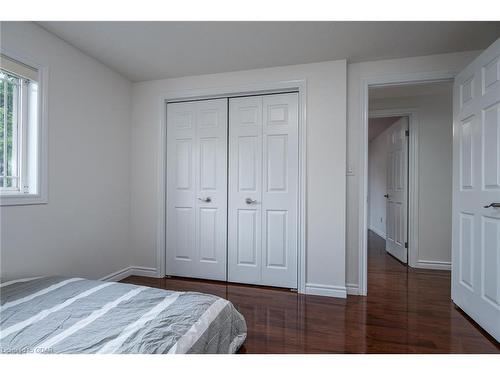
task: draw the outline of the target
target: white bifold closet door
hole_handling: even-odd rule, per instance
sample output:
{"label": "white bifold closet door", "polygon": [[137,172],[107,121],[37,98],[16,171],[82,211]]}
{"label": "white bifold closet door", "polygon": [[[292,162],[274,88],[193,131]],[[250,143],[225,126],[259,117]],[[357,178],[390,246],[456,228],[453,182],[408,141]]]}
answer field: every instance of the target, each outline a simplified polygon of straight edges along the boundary
{"label": "white bifold closet door", "polygon": [[216,99],[199,101],[167,104],[167,212],[166,225],[167,231],[166,274],[171,275],[221,280],[226,280],[227,234],[227,99]]}
{"label": "white bifold closet door", "polygon": [[298,164],[298,97],[297,93],[270,95],[234,98],[229,99],[229,170],[228,215],[228,281],[283,287],[297,288],[297,220]]}

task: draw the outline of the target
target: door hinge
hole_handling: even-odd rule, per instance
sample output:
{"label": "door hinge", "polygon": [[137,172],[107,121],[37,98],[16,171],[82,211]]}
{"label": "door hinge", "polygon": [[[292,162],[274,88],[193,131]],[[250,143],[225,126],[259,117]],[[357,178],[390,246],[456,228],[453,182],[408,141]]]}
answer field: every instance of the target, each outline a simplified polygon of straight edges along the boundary
{"label": "door hinge", "polygon": [[405,242],[405,248],[408,248],[408,242]]}
{"label": "door hinge", "polygon": [[409,137],[409,130],[405,130],[405,136]]}

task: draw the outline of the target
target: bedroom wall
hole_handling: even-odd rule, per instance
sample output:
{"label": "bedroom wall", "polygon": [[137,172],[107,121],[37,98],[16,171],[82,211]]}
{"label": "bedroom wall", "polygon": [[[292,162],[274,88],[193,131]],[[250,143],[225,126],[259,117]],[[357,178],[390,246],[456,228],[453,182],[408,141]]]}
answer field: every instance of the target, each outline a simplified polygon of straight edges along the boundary
{"label": "bedroom wall", "polygon": [[307,272],[307,284],[325,287],[327,291],[343,292],[345,283],[345,189],[346,137],[346,61],[337,61],[207,75],[134,83],[133,89],[132,151],[131,210],[131,242],[134,265],[145,267],[156,267],[156,245],[158,202],[158,179],[157,166],[160,159],[159,150],[159,139],[162,111],[160,104],[161,94],[177,90],[219,88],[260,83],[307,79]]}
{"label": "bedroom wall", "polygon": [[370,110],[378,110],[400,108],[412,108],[418,112],[419,133],[418,210],[419,214],[418,229],[418,252],[409,252],[411,265],[417,267],[451,268],[451,264],[452,208],[452,153],[453,131],[452,88],[450,83],[449,91],[439,95],[427,95],[408,97],[379,99],[370,101]]}
{"label": "bedroom wall", "polygon": [[35,275],[52,274],[69,275],[99,278],[130,265],[129,240],[130,188],[130,148],[131,82],[80,51],[31,22],[1,22],[1,48],[27,57],[49,67],[48,122],[48,168],[49,172],[48,189],[48,204],[38,205],[0,207],[0,227],[1,279],[7,279]]}
{"label": "bedroom wall", "polygon": [[[359,191],[361,162],[358,157],[361,135],[360,92],[361,82],[368,77],[421,72],[459,71],[479,53],[469,52],[349,64],[347,68],[347,99],[346,94],[346,61],[337,61],[144,82],[132,84],[126,79],[33,23],[3,23],[1,27],[1,45],[49,66],[49,203],[45,205],[5,207],[0,208],[0,262],[1,278],[8,278],[47,273],[70,274],[98,278],[132,265],[155,268],[156,244],[158,136],[161,113],[158,102],[160,93],[171,90],[245,85],[258,82],[307,79],[308,164],[307,193],[307,283],[343,288],[345,280],[352,291],[357,288],[358,280]],[[346,106],[347,110],[347,167],[353,171],[346,178]]]}
{"label": "bedroom wall", "polygon": [[348,103],[347,144],[347,167],[353,171],[347,177],[346,260],[346,283],[350,292],[357,293],[359,278],[358,270],[359,250],[359,235],[362,219],[359,214],[359,190],[363,183],[363,178],[360,174],[362,167],[362,161],[360,157],[360,148],[362,137],[361,131],[362,127],[361,112],[361,89],[363,81],[374,77],[380,78],[385,76],[421,73],[457,72],[462,69],[478,55],[479,51],[466,52],[416,57],[401,59],[385,60],[348,64],[348,95],[347,99]]}

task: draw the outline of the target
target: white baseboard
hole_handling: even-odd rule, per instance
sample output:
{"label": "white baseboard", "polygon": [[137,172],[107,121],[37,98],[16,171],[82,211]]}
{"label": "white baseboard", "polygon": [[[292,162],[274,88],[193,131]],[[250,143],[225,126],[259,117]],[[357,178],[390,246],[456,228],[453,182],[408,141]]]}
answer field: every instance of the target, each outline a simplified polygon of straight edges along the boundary
{"label": "white baseboard", "polygon": [[320,284],[306,283],[305,294],[333,297],[342,298],[347,298],[347,293],[346,288],[342,286],[335,286]]}
{"label": "white baseboard", "polygon": [[416,265],[415,263],[414,267],[417,268],[426,269],[447,270],[451,270],[451,262],[437,261],[422,260],[418,260]]}
{"label": "white baseboard", "polygon": [[382,231],[377,228],[369,226],[371,227],[367,228],[372,231],[381,237],[385,239],[386,237],[386,233]]}
{"label": "white baseboard", "polygon": [[347,283],[346,286],[346,290],[348,295],[360,295],[359,289],[359,285],[357,284],[353,284]]}
{"label": "white baseboard", "polygon": [[127,277],[132,276],[138,276],[157,277],[157,272],[156,268],[130,266],[123,269],[108,275],[100,279],[102,281],[119,281]]}

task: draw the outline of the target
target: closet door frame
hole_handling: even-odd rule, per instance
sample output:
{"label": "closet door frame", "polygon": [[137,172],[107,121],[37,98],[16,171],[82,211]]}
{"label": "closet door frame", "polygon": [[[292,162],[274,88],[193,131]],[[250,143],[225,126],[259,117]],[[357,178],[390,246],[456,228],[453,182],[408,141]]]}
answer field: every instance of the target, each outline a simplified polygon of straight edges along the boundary
{"label": "closet door frame", "polygon": [[297,258],[298,262],[297,269],[298,293],[304,294],[306,290],[306,269],[307,233],[306,223],[307,203],[306,193],[307,177],[307,152],[306,148],[307,142],[306,104],[307,98],[307,79],[301,79],[289,81],[267,82],[259,84],[227,87],[189,90],[177,90],[163,93],[159,95],[158,104],[160,122],[158,132],[159,152],[157,158],[157,199],[158,205],[156,225],[156,268],[144,268],[143,273],[148,276],[155,275],[160,278],[165,277],[166,255],[166,244],[168,240],[166,236],[166,199],[167,175],[166,171],[167,159],[167,103],[246,96],[253,96],[269,94],[279,94],[293,92],[298,92],[298,109],[299,113],[298,120],[299,157],[298,170],[298,234],[297,238],[298,250]]}

